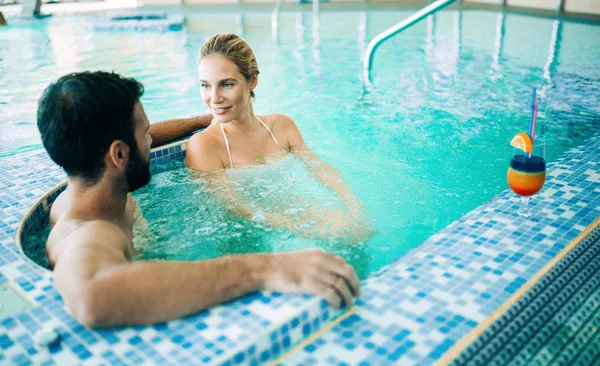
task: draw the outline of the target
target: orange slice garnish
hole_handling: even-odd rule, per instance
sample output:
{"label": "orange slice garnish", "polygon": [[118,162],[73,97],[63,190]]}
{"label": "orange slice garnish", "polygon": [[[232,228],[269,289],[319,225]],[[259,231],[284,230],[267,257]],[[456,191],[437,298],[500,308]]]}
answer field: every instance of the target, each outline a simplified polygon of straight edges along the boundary
{"label": "orange slice garnish", "polygon": [[532,152],[532,142],[528,134],[524,132],[520,132],[511,139],[510,145],[530,153]]}

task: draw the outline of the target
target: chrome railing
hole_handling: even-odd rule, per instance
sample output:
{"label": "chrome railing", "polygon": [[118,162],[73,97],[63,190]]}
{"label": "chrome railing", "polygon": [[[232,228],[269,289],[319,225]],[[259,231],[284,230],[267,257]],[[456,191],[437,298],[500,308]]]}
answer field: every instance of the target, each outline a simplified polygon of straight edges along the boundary
{"label": "chrome railing", "polygon": [[272,32],[272,38],[276,38],[278,33],[279,19],[279,15],[280,13],[283,0],[277,0],[274,8],[272,12],[271,20]]}
{"label": "chrome railing", "polygon": [[[279,15],[281,11],[283,0],[277,0],[271,15],[272,37],[276,39],[278,34],[279,20]],[[319,5],[321,0],[312,0],[312,7],[313,17],[318,23]]]}
{"label": "chrome railing", "polygon": [[381,43],[406,29],[420,21],[429,15],[453,3],[458,0],[439,0],[425,7],[406,19],[376,36],[369,44],[366,51],[363,62],[363,75],[365,84],[371,84],[370,74],[374,53]]}

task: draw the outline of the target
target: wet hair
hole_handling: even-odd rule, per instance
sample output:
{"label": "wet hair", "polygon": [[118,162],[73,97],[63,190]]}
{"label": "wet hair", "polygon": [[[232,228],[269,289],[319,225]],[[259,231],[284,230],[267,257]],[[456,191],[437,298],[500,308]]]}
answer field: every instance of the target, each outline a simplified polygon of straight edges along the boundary
{"label": "wet hair", "polygon": [[38,102],[37,123],[44,146],[52,160],[64,169],[68,176],[82,178],[89,184],[93,185],[99,180],[106,168],[104,158],[111,144],[116,140],[121,140],[128,144],[134,154],[138,149],[135,138],[134,107],[144,93],[143,85],[134,79],[123,77],[115,73],[98,71],[67,74],[46,88]]}
{"label": "wet hair", "polygon": [[[255,56],[250,46],[245,41],[235,34],[225,33],[220,33],[211,37],[205,42],[201,48],[198,63],[204,58],[213,54],[217,54],[227,58],[236,64],[241,74],[245,77],[248,82],[252,80],[254,76],[259,74],[258,64]],[[250,97],[255,98],[254,91],[250,91]]]}

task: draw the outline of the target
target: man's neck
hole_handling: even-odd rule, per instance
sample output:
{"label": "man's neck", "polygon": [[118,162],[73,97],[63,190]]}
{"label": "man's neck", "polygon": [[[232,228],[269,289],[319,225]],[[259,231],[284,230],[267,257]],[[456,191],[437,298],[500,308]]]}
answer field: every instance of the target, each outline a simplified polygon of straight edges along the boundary
{"label": "man's neck", "polygon": [[69,210],[72,216],[80,218],[84,220],[103,219],[110,221],[121,218],[124,213],[127,202],[127,190],[118,187],[114,182],[110,182],[104,178],[95,184],[91,186],[82,180],[77,178],[69,178],[69,183],[68,188],[70,192],[71,200],[71,205]]}

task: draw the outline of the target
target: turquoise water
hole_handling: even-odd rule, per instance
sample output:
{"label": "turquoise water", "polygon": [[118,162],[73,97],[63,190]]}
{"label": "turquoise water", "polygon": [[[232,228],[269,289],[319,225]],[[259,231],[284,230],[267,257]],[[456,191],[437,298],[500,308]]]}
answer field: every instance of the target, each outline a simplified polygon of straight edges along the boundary
{"label": "turquoise water", "polygon": [[[383,44],[375,54],[372,91],[362,87],[362,56],[370,38],[411,13],[407,11],[323,11],[317,28],[310,13],[282,13],[277,41],[271,38],[270,13],[188,15],[184,31],[159,34],[150,33],[90,31],[82,18],[54,18],[35,25],[17,22],[0,33],[0,158],[41,148],[35,124],[36,101],[46,85],[65,73],[91,69],[114,70],[140,79],[147,87],[143,102],[151,121],[205,112],[201,101],[195,67],[198,48],[209,35],[223,31],[240,33],[256,51],[261,71],[255,108],[258,113],[286,113],[296,121],[309,147],[341,173],[361,200],[374,232],[369,242],[349,247],[330,239],[308,240],[249,221],[231,219],[202,185],[191,181],[183,169],[158,173],[151,187],[138,193],[153,239],[165,245],[149,248],[143,256],[186,259],[210,258],[225,253],[287,249],[314,245],[337,251],[357,266],[362,277],[387,264],[467,212],[507,188],[506,175],[512,150],[507,141],[516,133],[527,128],[531,87],[540,89],[540,109],[537,134],[546,138],[548,162],[600,129],[600,26],[486,11],[443,11]],[[198,221],[186,228],[190,207],[198,210]],[[187,188],[170,188],[166,183],[178,177]],[[231,220],[224,230],[218,229],[224,219]]]}

